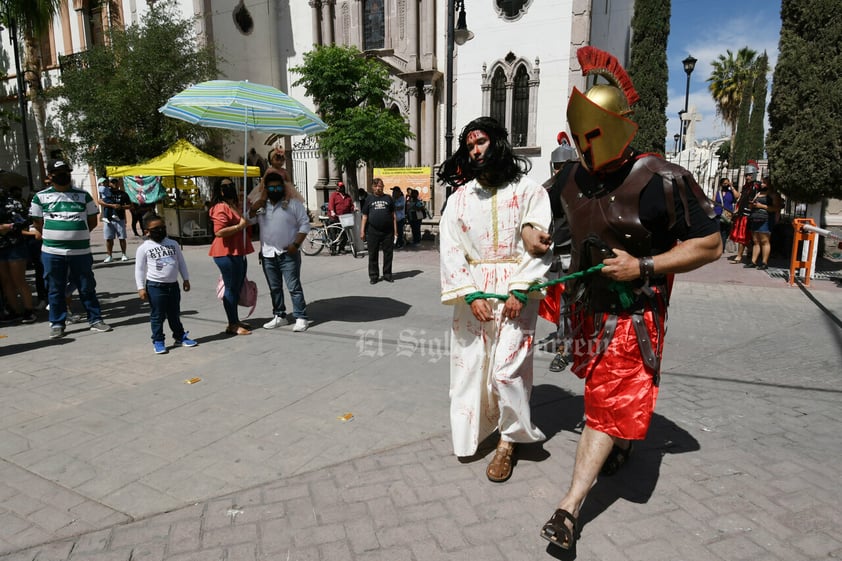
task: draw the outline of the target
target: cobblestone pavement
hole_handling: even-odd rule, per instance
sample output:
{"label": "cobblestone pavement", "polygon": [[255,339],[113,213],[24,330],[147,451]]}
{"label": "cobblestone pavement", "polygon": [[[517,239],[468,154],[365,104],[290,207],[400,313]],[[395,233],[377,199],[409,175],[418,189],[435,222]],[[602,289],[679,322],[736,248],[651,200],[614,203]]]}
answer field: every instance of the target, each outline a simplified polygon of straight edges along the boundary
{"label": "cobblestone pavement", "polygon": [[[200,347],[152,354],[147,315],[132,285],[132,263],[97,264],[96,276],[106,318],[115,331],[100,335],[77,323],[63,340],[47,340],[47,323],[0,328],[0,561],[212,561],[259,560],[390,561],[571,559],[608,561],[805,560],[842,558],[840,476],[842,472],[842,290],[830,281],[815,281],[809,291],[789,286],[779,278],[720,261],[676,280],[660,398],[651,432],[619,475],[597,481],[581,515],[584,527],[575,555],[551,550],[538,534],[569,481],[582,409],[582,383],[568,373],[549,373],[550,353],[535,352],[534,417],[549,439],[543,446],[521,447],[513,478],[505,484],[490,484],[483,475],[487,457],[463,465],[452,456],[449,444],[447,343],[450,310],[438,303],[438,256],[432,243],[418,250],[395,253],[395,283],[368,284],[365,258],[319,256],[304,259],[304,285],[313,324],[307,333],[258,329],[249,337],[225,337],[223,309],[214,294],[217,274],[204,246],[185,246],[194,290],[183,295],[183,321]],[[250,271],[262,294],[252,324],[261,325],[270,316],[265,281],[253,258]],[[550,332],[550,325],[540,321],[538,336]]]}

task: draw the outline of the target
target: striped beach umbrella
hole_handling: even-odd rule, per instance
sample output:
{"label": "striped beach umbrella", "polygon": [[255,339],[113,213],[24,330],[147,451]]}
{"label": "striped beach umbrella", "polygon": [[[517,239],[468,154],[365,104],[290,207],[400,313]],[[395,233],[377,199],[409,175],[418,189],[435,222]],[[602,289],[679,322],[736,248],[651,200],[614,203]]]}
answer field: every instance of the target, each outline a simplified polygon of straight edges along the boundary
{"label": "striped beach umbrella", "polygon": [[159,110],[164,115],[207,127],[282,134],[294,136],[316,134],[327,129],[327,125],[314,113],[292,97],[273,87],[246,81],[214,80],[194,85],[170,98]]}
{"label": "striped beach umbrella", "polygon": [[244,184],[246,177],[249,131],[282,134],[291,136],[316,134],[326,130],[327,126],[318,116],[298,101],[274,87],[246,81],[212,80],[193,85],[172,97],[158,111],[167,116],[207,127],[244,131]]}

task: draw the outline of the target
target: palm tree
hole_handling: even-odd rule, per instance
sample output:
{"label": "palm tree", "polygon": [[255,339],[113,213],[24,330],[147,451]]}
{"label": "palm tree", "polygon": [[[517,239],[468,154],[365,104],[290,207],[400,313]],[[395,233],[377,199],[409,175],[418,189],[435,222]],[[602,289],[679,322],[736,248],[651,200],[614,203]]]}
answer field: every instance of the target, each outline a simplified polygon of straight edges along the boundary
{"label": "palm tree", "polygon": [[41,84],[41,74],[42,68],[40,46],[40,38],[42,34],[47,32],[54,17],[58,12],[61,0],[3,0],[3,10],[0,14],[0,18],[8,25],[15,22],[19,36],[23,39],[23,59],[24,77],[27,87],[28,96],[35,118],[39,154],[41,162],[44,162],[46,143],[46,102]]}
{"label": "palm tree", "polygon": [[726,55],[720,54],[717,60],[712,63],[714,69],[707,81],[709,82],[709,89],[717,107],[717,113],[731,129],[730,145],[734,146],[737,123],[744,89],[747,82],[753,82],[754,76],[754,64],[757,53],[746,46],[740,49],[735,57],[731,50],[726,50]]}

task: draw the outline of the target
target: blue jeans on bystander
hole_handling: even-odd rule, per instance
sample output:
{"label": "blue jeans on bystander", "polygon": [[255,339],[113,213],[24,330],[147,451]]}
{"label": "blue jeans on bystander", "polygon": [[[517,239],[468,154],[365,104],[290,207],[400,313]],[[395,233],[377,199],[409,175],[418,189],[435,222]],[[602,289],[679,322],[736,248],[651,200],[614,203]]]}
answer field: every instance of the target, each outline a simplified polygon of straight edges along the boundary
{"label": "blue jeans on bystander", "polygon": [[293,307],[293,316],[297,319],[306,319],[306,302],[300,280],[301,260],[300,252],[293,255],[283,253],[270,258],[262,257],[263,270],[269,287],[274,316],[284,317],[286,312],[283,291],[283,283],[285,283],[289,292]]}
{"label": "blue jeans on bystander", "polygon": [[184,329],[180,319],[180,289],[178,283],[163,283],[151,281],[147,281],[146,288],[151,309],[150,320],[153,341],[164,341],[165,337],[163,329],[164,320],[167,320],[175,341],[180,341],[184,335]]}
{"label": "blue jeans on bystander", "polygon": [[230,255],[213,258],[221,274],[225,288],[223,298],[223,304],[229,326],[237,325],[239,322],[238,309],[237,309],[240,293],[246,276],[247,268],[246,256],[240,256]]}
{"label": "blue jeans on bystander", "polygon": [[44,276],[47,283],[49,307],[49,319],[51,326],[65,325],[67,315],[65,295],[68,280],[78,288],[80,301],[86,310],[89,324],[93,325],[101,321],[101,309],[96,293],[96,283],[93,272],[93,257],[91,253],[80,255],[58,255],[42,252],[41,257],[44,268]]}

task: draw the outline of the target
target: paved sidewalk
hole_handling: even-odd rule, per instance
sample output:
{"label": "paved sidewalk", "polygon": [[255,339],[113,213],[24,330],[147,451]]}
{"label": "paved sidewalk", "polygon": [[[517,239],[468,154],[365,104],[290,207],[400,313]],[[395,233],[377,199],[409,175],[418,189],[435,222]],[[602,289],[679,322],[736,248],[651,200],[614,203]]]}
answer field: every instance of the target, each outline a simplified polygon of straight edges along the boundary
{"label": "paved sidewalk", "polygon": [[[46,322],[0,329],[0,561],[277,560],[517,560],[562,557],[537,535],[568,483],[582,411],[582,383],[571,375],[547,372],[551,354],[535,353],[534,418],[550,439],[542,446],[523,447],[511,481],[496,486],[484,478],[487,457],[462,465],[451,455],[449,439],[447,344],[450,310],[438,303],[438,254],[431,243],[419,250],[395,252],[395,283],[368,284],[365,258],[318,256],[305,259],[302,273],[313,326],[305,333],[258,329],[249,337],[225,337],[223,308],[214,295],[217,273],[204,246],[185,246],[194,289],[183,295],[183,322],[200,347],[152,354],[147,312],[137,299],[131,279],[133,263],[97,264],[96,276],[106,318],[115,331],[101,335],[75,324],[65,339],[48,341]],[[842,463],[842,290],[830,281],[815,281],[808,292],[766,274],[722,261],[676,280],[661,393],[653,428],[620,475],[598,481],[583,511],[584,526],[576,560],[810,560],[842,557],[840,476]],[[266,284],[254,258],[249,269],[261,292],[253,324],[258,326],[270,318]],[[539,337],[551,329],[541,319]]]}

